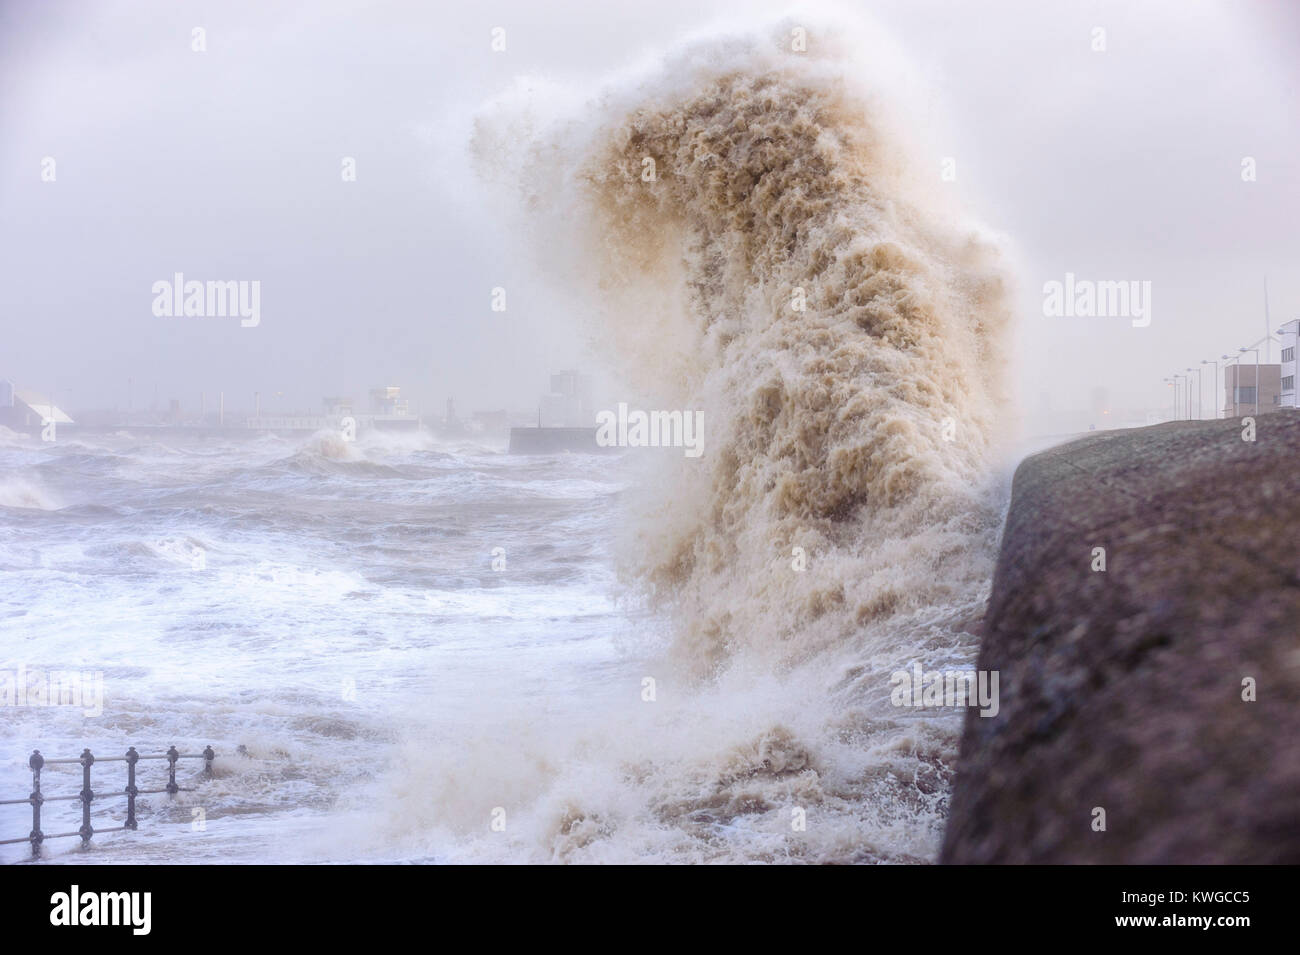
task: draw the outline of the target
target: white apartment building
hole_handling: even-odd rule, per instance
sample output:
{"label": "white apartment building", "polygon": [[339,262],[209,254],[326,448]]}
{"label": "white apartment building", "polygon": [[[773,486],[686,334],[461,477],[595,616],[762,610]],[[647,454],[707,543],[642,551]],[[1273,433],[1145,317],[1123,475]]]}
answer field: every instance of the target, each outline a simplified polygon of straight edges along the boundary
{"label": "white apartment building", "polygon": [[1280,406],[1285,407],[1297,407],[1297,345],[1300,338],[1300,318],[1284,324],[1277,332],[1281,341],[1280,392]]}

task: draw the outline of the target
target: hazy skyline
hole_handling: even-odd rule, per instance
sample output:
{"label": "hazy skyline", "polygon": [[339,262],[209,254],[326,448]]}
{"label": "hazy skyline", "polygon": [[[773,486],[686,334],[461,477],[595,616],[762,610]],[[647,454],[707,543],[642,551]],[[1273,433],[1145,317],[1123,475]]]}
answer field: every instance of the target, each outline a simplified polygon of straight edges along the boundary
{"label": "hazy skyline", "polygon": [[[363,395],[372,386],[398,383],[428,413],[453,396],[459,408],[532,408],[551,371],[597,360],[584,352],[582,330],[537,267],[507,249],[463,154],[469,117],[519,76],[538,76],[593,91],[606,75],[719,17],[746,20],[800,9],[797,5],[706,2],[635,6],[511,3],[462,6],[330,3],[294,9],[253,4],[10,4],[0,12],[0,312],[5,316],[0,375],[56,396],[68,408],[125,406],[131,377],[136,409],[177,397],[188,410],[224,389],[228,408],[249,407],[256,390],[270,407],[314,409],[325,394]],[[1273,328],[1300,315],[1300,133],[1296,116],[1300,13],[1287,4],[860,4],[892,33],[936,94],[932,115],[918,118],[942,150],[932,157],[936,184],[1011,244],[1020,288],[1018,396],[1039,430],[1069,420],[1052,413],[1088,407],[1096,387],[1118,408],[1169,405],[1161,378],[1263,336],[1263,276],[1268,275]],[[1138,329],[1125,320],[1044,318],[1041,287],[1069,272],[1083,279],[1152,282],[1152,324]],[[252,329],[230,318],[160,319],[151,313],[152,284],[179,272],[198,280],[261,281],[261,323]],[[508,311],[491,311],[492,288],[508,289]],[[491,30],[506,28],[508,49],[493,53]],[[356,159],[356,182],[341,177],[344,156]],[[941,162],[954,159],[956,180],[941,181]],[[193,28],[205,30],[206,51],[192,50]],[[1254,159],[1257,180],[1242,181],[1244,158]],[[1105,51],[1092,50],[1096,27],[1105,29]],[[55,181],[42,181],[47,156],[55,160]]]}

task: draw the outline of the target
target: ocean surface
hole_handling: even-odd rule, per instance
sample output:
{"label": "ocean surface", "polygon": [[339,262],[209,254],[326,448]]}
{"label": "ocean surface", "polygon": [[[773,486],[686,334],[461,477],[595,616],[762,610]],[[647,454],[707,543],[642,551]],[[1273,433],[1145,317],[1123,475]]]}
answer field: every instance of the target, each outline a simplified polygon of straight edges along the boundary
{"label": "ocean surface", "polygon": [[[672,658],[671,616],[619,575],[615,552],[629,514],[622,499],[641,471],[634,454],[511,456],[495,444],[439,443],[425,435],[207,437],[143,431],[62,435],[53,444],[9,432],[0,442],[0,671],[75,671],[102,675],[102,715],[69,704],[0,707],[0,796],[21,799],[31,790],[26,756],[37,747],[48,757],[166,751],[218,751],[213,778],[202,778],[200,760],[182,761],[178,781],[194,792],[140,797],[138,832],[99,835],[86,853],[74,837],[46,843],[47,860],[114,863],[353,861],[915,861],[936,850],[960,713],[915,714],[890,707],[886,680],[863,681],[864,664],[884,673],[895,659],[969,665],[975,642],[947,624],[948,609],[914,616],[897,646],[880,644],[854,664],[764,670],[744,665],[702,680]],[[50,766],[42,779],[47,796],[79,791],[80,767]],[[46,803],[45,832],[77,830],[78,802]],[[0,838],[22,838],[30,829],[30,809],[0,806]],[[94,766],[94,789],[119,793],[126,781],[122,762]],[[122,824],[125,799],[94,803],[96,828]],[[163,763],[140,763],[140,788],[163,786]],[[0,848],[5,863],[28,858],[22,844]],[[807,829],[792,828],[793,809],[804,809]]]}
{"label": "ocean surface", "polygon": [[[999,240],[960,213],[916,139],[919,112],[871,37],[831,29],[806,51],[790,48],[791,21],[695,36],[590,90],[522,80],[477,112],[466,145],[503,236],[502,258],[527,263],[568,306],[557,318],[582,324],[611,403],[697,417],[702,455],[662,446],[599,456],[511,457],[500,446],[437,443],[426,437],[196,439],[140,432],[0,441],[0,645],[9,668],[102,671],[106,704],[95,719],[67,707],[9,706],[0,717],[0,786],[24,795],[26,753],[217,748],[216,777],[175,800],[148,798],[137,834],[104,837],[94,856],[108,861],[923,862],[934,858],[942,832],[963,710],[894,705],[893,673],[971,669],[1007,497],[1000,462],[1013,419],[1006,384],[1015,287]],[[50,771],[47,790],[76,789],[68,769]],[[5,831],[21,837],[28,825],[19,806]],[[50,845],[53,858],[77,858],[65,842]]]}
{"label": "ocean surface", "polygon": [[[425,436],[370,436],[350,445],[336,436],[205,438],[143,432],[70,436],[51,444],[10,434],[0,448],[0,669],[102,672],[103,715],[85,716],[86,705],[7,707],[0,711],[0,794],[19,799],[31,789],[26,757],[36,747],[48,756],[119,755],[132,743],[141,752],[218,750],[217,772],[191,795],[141,797],[140,830],[97,839],[93,858],[105,861],[244,861],[452,854],[453,846],[422,838],[340,847],[331,838],[361,831],[337,816],[343,806],[383,808],[397,798],[376,782],[390,773],[402,779],[403,745],[432,754],[444,741],[513,732],[499,721],[527,699],[537,728],[580,703],[639,691],[638,676],[617,644],[648,621],[617,608],[607,543],[620,488],[617,459],[593,456],[511,457],[491,445],[438,446]],[[43,775],[47,794],[78,792],[80,767],[49,767]],[[75,831],[79,803],[50,803],[43,830]],[[0,838],[27,834],[30,811],[0,806]],[[119,763],[95,767],[96,788],[122,790],[126,768]],[[82,859],[73,838],[47,843],[50,858]],[[94,813],[121,822],[124,799],[116,797]],[[161,786],[162,764],[140,763],[142,778]],[[202,761],[189,761],[180,778],[193,780]],[[5,860],[25,857],[22,846],[3,848]],[[204,809],[204,831],[195,830],[194,806]]]}

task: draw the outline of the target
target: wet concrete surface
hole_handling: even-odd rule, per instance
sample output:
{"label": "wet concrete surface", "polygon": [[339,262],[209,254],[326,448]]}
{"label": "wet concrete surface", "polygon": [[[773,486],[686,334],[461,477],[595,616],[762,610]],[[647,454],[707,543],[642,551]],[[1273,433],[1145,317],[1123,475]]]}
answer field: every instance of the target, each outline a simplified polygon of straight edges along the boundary
{"label": "wet concrete surface", "polygon": [[[1286,410],[1256,417],[1254,441],[1243,441],[1243,420],[1169,423],[1147,428],[1098,433],[1026,458],[1017,471],[986,621],[978,668],[1000,671],[1000,711],[990,719],[968,710],[941,861],[953,863],[1300,863],[1300,412]],[[1247,680],[1254,680],[1255,702],[1243,701]],[[1104,548],[1105,570],[1098,570],[1096,548]]]}

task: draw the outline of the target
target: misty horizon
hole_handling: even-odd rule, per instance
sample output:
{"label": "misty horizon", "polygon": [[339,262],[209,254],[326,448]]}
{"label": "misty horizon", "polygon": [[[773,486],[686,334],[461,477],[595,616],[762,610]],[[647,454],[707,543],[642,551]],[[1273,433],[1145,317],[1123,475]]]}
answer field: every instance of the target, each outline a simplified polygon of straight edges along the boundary
{"label": "misty horizon", "polygon": [[[228,407],[251,408],[255,391],[284,410],[316,409],[325,395],[363,396],[373,387],[398,384],[420,410],[534,409],[550,374],[570,367],[605,375],[571,299],[513,249],[466,154],[471,123],[489,101],[525,77],[586,91],[628,60],[654,56],[682,34],[737,15],[728,3],[661,4],[651,11],[500,4],[475,12],[398,4],[366,9],[338,2],[292,12],[247,5],[52,4],[7,6],[0,16],[0,242],[5,250],[0,300],[5,330],[0,375],[74,409],[145,407],[177,400],[190,411],[224,391]],[[923,117],[937,184],[1006,241],[1018,290],[1014,396],[1031,432],[1079,427],[1097,398],[1117,409],[1169,409],[1173,400],[1163,378],[1261,338],[1267,276],[1272,328],[1300,315],[1300,132],[1295,121],[1296,60],[1283,39],[1298,28],[1296,8],[1263,2],[1249,5],[1193,4],[1196,16],[1160,17],[1160,5],[1102,4],[1083,10],[1039,10],[1033,5],[876,4],[872,14],[898,41],[925,87]],[[202,281],[260,281],[263,321],[251,329],[222,318],[158,318],[151,310],[153,284],[178,272]],[[1042,288],[1070,273],[1091,280],[1150,282],[1151,325],[1045,317]],[[496,22],[511,26],[508,49],[490,50]],[[509,291],[508,311],[492,311],[494,288]],[[1106,29],[1106,50],[1090,49],[1096,25]],[[205,30],[205,50],[191,50],[193,28]],[[1243,158],[1254,161],[1255,180],[1242,180]]]}

